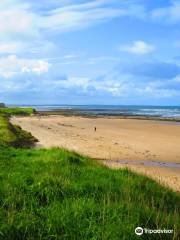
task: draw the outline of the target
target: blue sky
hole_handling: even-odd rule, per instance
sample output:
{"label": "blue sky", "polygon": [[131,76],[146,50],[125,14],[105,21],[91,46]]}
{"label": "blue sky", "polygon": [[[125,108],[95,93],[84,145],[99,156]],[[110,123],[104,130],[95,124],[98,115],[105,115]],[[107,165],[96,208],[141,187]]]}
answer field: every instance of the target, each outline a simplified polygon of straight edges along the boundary
{"label": "blue sky", "polygon": [[0,7],[0,102],[20,104],[117,104],[180,105],[180,0],[175,0],[68,0],[44,0],[40,1],[28,0],[1,0]]}

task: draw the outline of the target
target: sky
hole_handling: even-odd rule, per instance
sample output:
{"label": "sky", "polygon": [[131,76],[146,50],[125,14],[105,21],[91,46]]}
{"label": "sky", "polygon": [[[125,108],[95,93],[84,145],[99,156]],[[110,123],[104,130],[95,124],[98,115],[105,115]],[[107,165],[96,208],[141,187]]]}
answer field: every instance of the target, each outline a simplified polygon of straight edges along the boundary
{"label": "sky", "polygon": [[43,0],[39,1],[29,0],[0,0],[0,102],[11,104],[112,104],[119,105],[123,104],[132,105],[180,105],[180,0],[50,0]]}

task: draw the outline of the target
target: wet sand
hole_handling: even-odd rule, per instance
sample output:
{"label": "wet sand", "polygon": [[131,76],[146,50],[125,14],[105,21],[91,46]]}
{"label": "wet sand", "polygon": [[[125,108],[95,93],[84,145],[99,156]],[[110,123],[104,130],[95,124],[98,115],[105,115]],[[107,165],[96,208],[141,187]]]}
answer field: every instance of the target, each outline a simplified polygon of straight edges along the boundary
{"label": "wet sand", "polygon": [[111,164],[111,162],[104,162],[105,165],[114,169],[127,168],[138,173],[148,176],[155,180],[159,183],[172,189],[180,192],[180,169],[170,168],[156,166],[148,166],[140,165],[128,164],[125,166],[124,164],[116,163]]}
{"label": "wet sand", "polygon": [[[48,147],[57,146],[66,148],[97,159],[114,160],[149,161],[173,163],[180,163],[180,124],[178,123],[148,120],[144,120],[109,118],[85,118],[78,116],[69,116],[67,117],[59,115],[60,116],[45,116],[17,117],[13,117],[12,122],[19,125],[24,129],[31,132],[36,137],[39,139],[39,146]],[[180,169],[155,166],[134,166],[129,162],[125,165],[136,171],[141,172],[153,177],[160,182],[180,191]],[[110,163],[106,162],[106,165],[117,168],[118,167],[124,167],[124,164],[118,163]],[[96,126],[97,132],[93,131]]]}

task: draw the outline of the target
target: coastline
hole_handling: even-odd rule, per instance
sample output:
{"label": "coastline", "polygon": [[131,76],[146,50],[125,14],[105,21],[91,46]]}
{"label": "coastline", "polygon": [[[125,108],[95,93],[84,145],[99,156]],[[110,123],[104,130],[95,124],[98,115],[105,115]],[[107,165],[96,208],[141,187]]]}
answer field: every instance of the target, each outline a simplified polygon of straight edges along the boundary
{"label": "coastline", "polygon": [[[103,162],[109,167],[116,168],[128,167],[134,171],[142,173],[155,179],[163,184],[172,188],[177,191],[180,191],[180,169],[161,166],[146,166],[140,163],[138,166],[133,164],[136,160],[143,161],[149,161],[171,163],[175,163],[180,164],[180,151],[179,147],[180,131],[180,125],[174,123],[170,124],[166,121],[143,120],[135,119],[109,118],[85,118],[81,116],[46,115],[38,115],[40,116],[20,117],[13,117],[11,120],[13,124],[19,125],[24,129],[32,133],[39,141],[38,147],[44,147],[48,148],[53,147],[60,147],[77,152],[95,159],[104,159],[110,161],[107,163]],[[114,162],[112,161],[117,160],[128,160],[128,164],[123,164]],[[94,127],[96,126],[97,130],[98,131],[94,132]]]}
{"label": "coastline", "polygon": [[[33,115],[35,116],[23,117],[18,116],[12,118],[12,123],[19,125],[24,129],[31,132],[36,137],[39,139],[39,144],[45,147],[59,146],[66,147],[71,150],[79,151],[83,154],[88,155],[93,158],[118,160],[139,160],[160,161],[180,163],[180,151],[179,146],[180,132],[180,128],[179,124],[170,124],[165,121],[146,120],[117,118],[91,118],[79,116],[47,115]],[[93,132],[96,125],[97,131]],[[93,148],[88,148],[90,144]]]}
{"label": "coastline", "polygon": [[76,109],[58,109],[54,110],[41,110],[36,111],[39,116],[50,116],[54,115],[67,116],[73,117],[74,116],[88,118],[101,118],[120,119],[127,119],[144,120],[151,120],[158,121],[175,122],[180,123],[180,118],[166,117],[155,116],[139,115],[134,115],[116,114],[98,114],[82,113],[80,110]]}

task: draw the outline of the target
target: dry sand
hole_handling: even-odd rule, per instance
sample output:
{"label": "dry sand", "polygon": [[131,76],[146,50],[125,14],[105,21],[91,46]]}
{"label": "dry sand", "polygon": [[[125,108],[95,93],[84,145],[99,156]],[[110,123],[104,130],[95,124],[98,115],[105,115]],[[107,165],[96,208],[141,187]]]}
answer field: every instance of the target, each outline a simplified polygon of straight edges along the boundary
{"label": "dry sand", "polygon": [[[33,116],[31,117],[13,117],[12,122],[19,125],[24,129],[31,132],[36,137],[39,139],[39,145],[45,147],[60,146],[89,156],[95,158],[113,160],[132,160],[155,161],[180,163],[180,124],[171,122],[156,121],[150,120],[121,119],[113,118],[92,118],[55,116],[45,116],[41,117]],[[176,190],[180,190],[180,169],[166,168],[162,167],[132,166],[130,164],[126,164],[133,170],[144,173],[169,186]],[[122,164],[107,164],[111,167],[122,167]],[[94,131],[94,127],[98,128],[96,132]]]}

